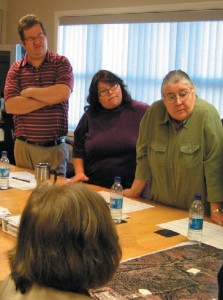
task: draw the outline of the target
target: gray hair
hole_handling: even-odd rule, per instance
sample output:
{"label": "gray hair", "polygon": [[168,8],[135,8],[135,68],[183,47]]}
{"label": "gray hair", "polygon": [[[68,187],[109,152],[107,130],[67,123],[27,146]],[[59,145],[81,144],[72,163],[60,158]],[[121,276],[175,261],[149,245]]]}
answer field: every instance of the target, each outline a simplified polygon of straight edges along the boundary
{"label": "gray hair", "polygon": [[164,95],[164,91],[166,86],[170,84],[174,84],[180,82],[186,84],[191,90],[195,90],[195,87],[188,74],[183,71],[179,69],[180,70],[176,70],[170,71],[164,78],[161,87],[161,92],[162,98]]}

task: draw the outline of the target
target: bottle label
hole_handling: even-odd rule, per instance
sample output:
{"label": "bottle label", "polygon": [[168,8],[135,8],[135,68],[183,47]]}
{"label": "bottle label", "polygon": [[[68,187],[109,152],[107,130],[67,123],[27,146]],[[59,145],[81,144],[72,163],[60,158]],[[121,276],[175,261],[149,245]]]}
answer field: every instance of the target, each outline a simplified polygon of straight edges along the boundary
{"label": "bottle label", "polygon": [[9,176],[9,168],[0,168],[0,177],[3,178],[8,178]]}
{"label": "bottle label", "polygon": [[123,198],[111,198],[110,201],[110,207],[113,209],[122,209],[123,203]]}
{"label": "bottle label", "polygon": [[189,221],[189,229],[192,230],[202,230],[203,226],[203,218],[191,218],[190,216]]}

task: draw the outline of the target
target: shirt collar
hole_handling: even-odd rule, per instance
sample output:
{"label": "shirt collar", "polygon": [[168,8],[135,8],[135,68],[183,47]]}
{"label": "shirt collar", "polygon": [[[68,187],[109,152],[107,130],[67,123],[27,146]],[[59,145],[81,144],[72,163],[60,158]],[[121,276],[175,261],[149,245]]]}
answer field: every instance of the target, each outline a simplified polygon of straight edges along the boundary
{"label": "shirt collar", "polygon": [[[29,59],[27,53],[26,53],[22,61],[21,66],[21,67],[25,67],[27,64],[32,65],[29,63]],[[50,54],[49,50],[47,50],[45,58],[43,62],[44,63],[45,61],[50,62],[52,61],[52,58]]]}
{"label": "shirt collar", "polygon": [[[162,124],[173,123],[174,121],[167,111],[167,109],[164,115],[163,120],[161,120],[160,124]],[[188,127],[187,124],[188,119],[184,120],[183,122],[179,123],[179,127]],[[175,122],[177,123],[176,120]]]}

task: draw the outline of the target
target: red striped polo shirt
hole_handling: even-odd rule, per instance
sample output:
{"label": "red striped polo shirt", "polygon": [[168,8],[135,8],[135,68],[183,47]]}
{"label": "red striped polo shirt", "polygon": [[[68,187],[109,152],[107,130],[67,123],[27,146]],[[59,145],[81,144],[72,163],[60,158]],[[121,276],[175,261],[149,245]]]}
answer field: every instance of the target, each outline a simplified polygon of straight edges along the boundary
{"label": "red striped polo shirt", "polygon": [[[46,87],[58,84],[65,84],[69,86],[72,92],[74,82],[72,66],[66,57],[47,51],[44,62],[37,68],[34,67],[28,63],[26,55],[23,59],[16,62],[11,66],[7,76],[4,93],[4,98],[6,102],[8,98],[19,96],[21,91],[29,87]],[[32,141],[37,142],[45,142],[50,140],[54,140],[67,134],[68,128],[68,99],[65,101],[51,106],[47,106],[26,114],[18,114],[13,116],[14,119],[15,137],[23,136]]]}

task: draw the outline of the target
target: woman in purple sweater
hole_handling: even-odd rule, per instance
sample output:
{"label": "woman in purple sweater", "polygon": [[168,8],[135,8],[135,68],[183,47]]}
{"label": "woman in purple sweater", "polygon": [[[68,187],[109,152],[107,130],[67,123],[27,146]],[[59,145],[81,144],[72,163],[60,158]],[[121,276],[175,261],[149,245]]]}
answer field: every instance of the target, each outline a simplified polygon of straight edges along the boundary
{"label": "woman in purple sweater", "polygon": [[109,71],[105,70],[100,70],[94,76],[90,85],[88,98],[87,99],[89,105],[85,107],[85,111],[74,133],[74,143],[73,152],[75,176],[73,177],[72,182],[84,181],[104,187],[110,188],[113,183],[115,176],[121,176],[122,180],[122,184],[124,188],[130,187],[134,179],[136,164],[136,144],[140,122],[144,114],[148,107],[146,103],[136,101],[132,99],[123,80]]}

